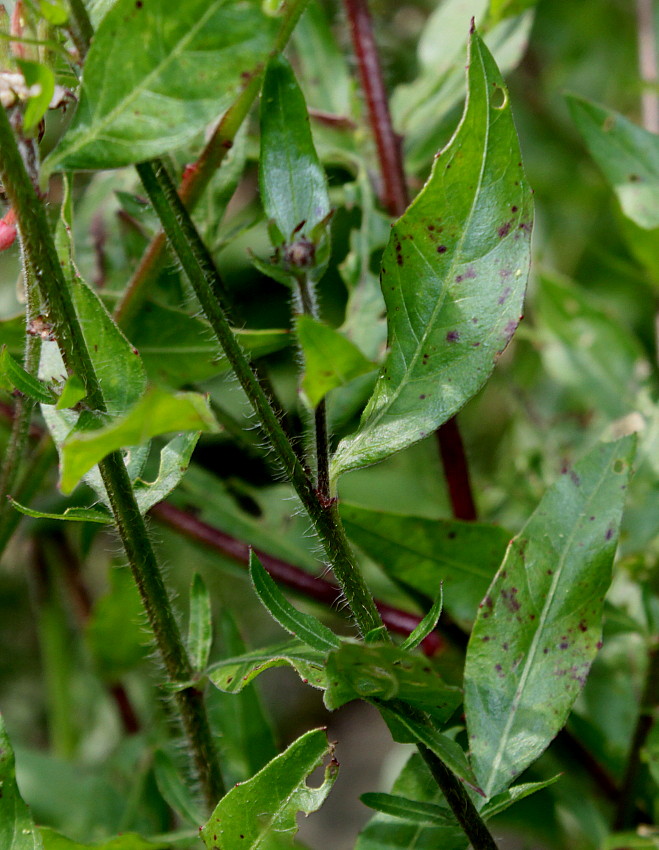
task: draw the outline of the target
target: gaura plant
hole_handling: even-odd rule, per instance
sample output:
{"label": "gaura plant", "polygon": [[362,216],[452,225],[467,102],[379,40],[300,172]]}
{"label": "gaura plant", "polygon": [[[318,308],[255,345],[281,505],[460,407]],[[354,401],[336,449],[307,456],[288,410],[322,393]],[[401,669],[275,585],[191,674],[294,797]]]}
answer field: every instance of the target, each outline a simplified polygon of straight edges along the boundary
{"label": "gaura plant", "polygon": [[[251,0],[128,0],[17,3],[4,14],[0,174],[6,205],[0,247],[19,246],[22,314],[3,313],[0,364],[5,422],[0,539],[9,575],[29,575],[45,681],[38,717],[7,695],[6,724],[20,742],[31,724],[49,739],[49,755],[21,742],[15,755],[3,720],[0,729],[0,845],[13,850],[299,848],[297,814],[318,811],[337,780],[339,763],[320,717],[360,700],[381,716],[404,759],[388,792],[370,791],[360,801],[376,812],[351,844],[358,850],[503,848],[514,829],[530,847],[657,847],[656,618],[656,518],[638,504],[657,488],[655,376],[641,344],[558,275],[540,272],[534,325],[522,335],[519,356],[536,371],[539,356],[565,395],[540,387],[557,426],[534,470],[529,426],[520,427],[518,469],[528,483],[499,498],[477,474],[484,521],[478,521],[457,414],[489,399],[486,386],[512,380],[510,344],[524,315],[534,210],[502,67],[510,72],[524,53],[535,4],[443,0],[423,24],[414,79],[398,86],[388,104],[368,6],[361,0],[345,0],[344,14],[307,0],[262,5]],[[569,102],[577,126],[637,230],[654,229],[656,137],[575,96]],[[260,675],[276,667],[323,695],[314,720],[283,733],[288,746],[278,747]],[[615,676],[643,692],[642,705],[612,697],[618,727],[604,717],[597,695]],[[580,392],[586,376],[593,410],[587,435],[570,433],[570,390]],[[629,676],[623,656],[631,636],[641,660]],[[622,527],[628,543],[615,577],[612,569]],[[617,358],[611,374],[596,370],[607,347]],[[358,72],[353,80],[344,36],[349,30]],[[443,472],[447,494],[425,506]],[[627,497],[634,520],[622,525]]]}

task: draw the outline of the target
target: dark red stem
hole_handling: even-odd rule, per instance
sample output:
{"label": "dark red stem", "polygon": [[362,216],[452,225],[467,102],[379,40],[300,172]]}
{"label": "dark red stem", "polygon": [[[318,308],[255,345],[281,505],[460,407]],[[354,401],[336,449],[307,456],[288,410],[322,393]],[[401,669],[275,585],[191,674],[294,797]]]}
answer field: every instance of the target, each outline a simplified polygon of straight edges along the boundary
{"label": "dark red stem", "polygon": [[[249,561],[250,546],[167,502],[162,502],[151,508],[150,515],[196,542],[201,543],[246,566]],[[300,568],[259,550],[254,550],[263,566],[275,580],[308,598],[313,599],[334,609],[341,596],[341,590],[330,581],[311,575]],[[392,631],[407,636],[420,623],[420,618],[407,612],[394,608],[376,600],[376,606],[386,626]],[[423,642],[422,647],[425,655],[433,656],[444,646],[443,639],[433,631]]]}
{"label": "dark red stem", "polygon": [[350,25],[354,51],[357,59],[360,80],[366,101],[370,123],[376,144],[380,166],[381,182],[380,200],[389,214],[395,217],[402,215],[409,203],[401,152],[401,139],[394,130],[389,109],[387,93],[384,84],[378,52],[374,37],[372,23],[366,0],[343,0]]}
{"label": "dark red stem", "polygon": [[[378,154],[381,182],[379,195],[381,203],[391,216],[400,217],[408,206],[409,200],[402,156],[402,140],[393,127],[367,0],[343,0],[350,25],[353,45],[358,65],[360,80],[368,108],[369,120],[375,140]],[[467,461],[456,420],[452,418],[438,429],[438,440],[454,518],[466,520],[475,520],[477,516],[469,476]]]}
{"label": "dark red stem", "polygon": [[468,465],[463,443],[456,419],[452,416],[436,433],[454,517],[460,520],[472,521],[478,519],[470,481]]}

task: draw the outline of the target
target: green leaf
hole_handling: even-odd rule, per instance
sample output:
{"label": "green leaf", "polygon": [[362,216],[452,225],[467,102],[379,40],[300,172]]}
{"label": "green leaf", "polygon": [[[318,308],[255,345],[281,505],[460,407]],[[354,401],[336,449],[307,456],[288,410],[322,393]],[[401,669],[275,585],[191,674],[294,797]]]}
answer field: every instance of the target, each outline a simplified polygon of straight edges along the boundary
{"label": "green leaf", "polygon": [[103,511],[90,508],[72,507],[67,508],[62,514],[47,513],[32,509],[22,505],[10,498],[12,506],[22,514],[35,518],[39,518],[70,521],[83,521],[103,524],[112,523],[113,519],[111,515]]}
{"label": "green leaf", "polygon": [[[435,848],[443,850],[467,850],[468,840],[457,826],[438,825],[441,812],[448,822],[452,815],[435,781],[420,754],[415,752],[409,758],[394,783],[391,795],[395,799],[403,799],[410,802],[410,818],[380,812],[371,819],[359,836],[355,850],[417,850]],[[433,826],[418,820],[425,806],[433,806],[432,813],[438,817]],[[363,797],[381,796],[368,794]]]}
{"label": "green leaf", "polygon": [[204,816],[193,797],[189,787],[184,781],[179,765],[162,748],[155,752],[153,763],[154,775],[159,790],[166,802],[179,816],[182,820],[196,826],[202,821]]}
{"label": "green leaf", "polygon": [[42,850],[43,846],[41,838],[35,827],[29,808],[21,797],[16,783],[15,772],[15,761],[13,749],[6,731],[2,715],[0,715],[0,786],[1,790],[0,799],[0,846],[5,850]]}
{"label": "green leaf", "polygon": [[41,14],[48,22],[54,26],[61,26],[67,22],[69,15],[69,9],[66,0],[39,0],[39,10]]}
{"label": "green leaf", "polygon": [[64,494],[70,493],[85,473],[112,451],[128,446],[140,445],[155,436],[172,431],[188,430],[217,432],[219,429],[205,397],[197,393],[181,393],[173,394],[154,388],[138,401],[126,415],[115,420],[106,426],[92,431],[78,432],[63,442],[61,452],[61,471],[60,488]]}
{"label": "green leaf", "polygon": [[659,227],[659,140],[655,134],[637,126],[618,113],[587,100],[571,95],[567,100],[573,120],[584,140],[590,153],[616,194],[624,213],[638,225],[647,229]]}
{"label": "green leaf", "polygon": [[316,243],[314,228],[326,219],[331,210],[326,177],[314,147],[305,100],[290,65],[280,54],[272,58],[267,66],[261,98],[261,151],[259,167],[259,186],[265,214],[274,224],[276,231],[275,242],[288,244],[306,239]]}
{"label": "green leaf", "polygon": [[412,654],[391,644],[369,644],[344,642],[338,651],[329,654],[326,665],[328,684],[324,699],[327,708],[333,710],[354,699],[362,699],[382,701],[401,700],[421,710],[428,711],[437,724],[444,724],[462,702],[462,694],[459,688],[446,684],[427,658]]}
{"label": "green leaf", "polygon": [[167,497],[178,485],[183,478],[188,468],[195,447],[199,438],[199,432],[188,432],[176,436],[163,447],[160,454],[160,462],[157,477],[153,482],[147,482],[138,478],[134,483],[133,487],[136,500],[141,513],[145,514],[153,506]]}
{"label": "green leaf", "polygon": [[4,344],[0,352],[0,378],[4,378],[11,385],[24,395],[38,402],[45,404],[54,404],[57,400],[57,395],[47,383],[38,379],[26,371],[12,356]]}
{"label": "green leaf", "polygon": [[204,670],[208,662],[213,640],[213,634],[211,600],[208,589],[200,575],[195,573],[190,590],[190,608],[187,647],[193,669],[198,672]]}
{"label": "green leaf", "polygon": [[56,405],[56,409],[60,410],[75,407],[81,400],[85,398],[86,392],[85,388],[81,380],[75,374],[70,376],[65,382]]}
{"label": "green leaf", "polygon": [[539,791],[555,783],[561,778],[561,773],[546,780],[537,782],[525,783],[513,786],[504,792],[497,795],[483,805],[479,813],[484,820],[488,820],[504,811],[514,803]]}
{"label": "green leaf", "polygon": [[554,380],[572,390],[575,405],[591,410],[593,405],[612,419],[617,419],[637,408],[642,376],[650,373],[650,367],[642,346],[638,340],[616,321],[594,305],[592,296],[579,287],[540,274],[536,305],[541,341],[541,354],[544,364]]}
{"label": "green leaf", "polygon": [[469,93],[463,118],[451,142],[436,160],[428,183],[394,227],[382,261],[382,286],[388,310],[389,353],[357,432],[340,443],[332,463],[332,475],[376,462],[424,438],[459,410],[483,385],[518,325],[530,261],[531,195],[525,180],[507,89],[490,54],[475,32],[471,38],[468,77]]}
{"label": "green leaf", "polygon": [[295,639],[281,644],[248,652],[236,657],[225,659],[211,666],[207,672],[210,681],[219,689],[227,693],[237,693],[262,672],[275,667],[290,666],[296,671],[304,683],[323,690],[327,685],[327,678],[325,669],[326,653],[311,648],[299,640]]}
{"label": "green leaf", "polygon": [[25,82],[32,92],[26,104],[23,120],[23,131],[28,133],[37,127],[48,109],[55,90],[55,78],[51,69],[43,64],[17,58],[16,62],[24,76]]}
{"label": "green leaf", "polygon": [[340,647],[340,640],[334,633],[314,616],[298,611],[286,598],[271,577],[264,568],[253,550],[250,550],[249,572],[254,588],[261,602],[273,618],[286,630],[312,648],[320,652],[327,652]]}
{"label": "green leaf", "polygon": [[47,827],[40,827],[39,832],[43,840],[43,850],[168,850],[172,846],[167,842],[151,841],[133,833],[125,833],[111,839],[91,844],[74,841]]}
{"label": "green leaf", "polygon": [[476,523],[434,519],[381,512],[341,503],[340,514],[349,537],[393,579],[433,600],[439,583],[443,586],[445,607],[452,616],[461,622],[470,623],[475,618],[478,605],[482,599],[503,558],[510,536],[505,530],[495,526]]}
{"label": "green leaf", "polygon": [[[131,337],[140,354],[150,380],[155,383],[165,384],[175,388],[195,382],[200,382],[228,371],[230,366],[212,335],[209,324],[201,318],[188,315],[181,310],[155,302],[149,302],[142,309],[132,331]],[[290,344],[292,336],[289,330],[257,330],[235,329],[240,341],[253,359],[281,349]]]}
{"label": "green leaf", "polygon": [[442,612],[443,606],[443,588],[440,583],[439,592],[432,606],[428,612],[423,618],[419,624],[403,642],[400,647],[405,650],[411,650],[416,648],[436,627]]}
{"label": "green leaf", "polygon": [[602,845],[602,850],[657,850],[659,847],[659,833],[650,826],[647,835],[640,834],[641,828],[636,832],[621,832],[609,834]]}
{"label": "green leaf", "polygon": [[315,408],[329,391],[340,386],[344,386],[357,377],[372,371],[376,367],[362,353],[357,346],[336,330],[307,315],[299,315],[296,320],[296,326],[298,341],[303,351],[305,366],[302,388],[312,408]]}
{"label": "green leaf", "polygon": [[617,442],[597,445],[584,459],[549,488],[529,522],[511,543],[500,569],[484,599],[469,642],[465,671],[465,707],[475,772],[489,797],[499,792],[541,754],[566,721],[567,715],[584,683],[600,642],[603,601],[608,587],[635,442],[631,436]]}
{"label": "green leaf", "polygon": [[401,743],[421,743],[437,755],[452,772],[479,795],[484,796],[484,792],[480,787],[464,752],[458,743],[435,729],[432,723],[424,722],[420,719],[403,712],[394,705],[379,704],[379,708],[395,740]]}
{"label": "green leaf", "polygon": [[[296,816],[298,811],[308,814],[319,809],[337,777],[338,764],[333,758],[333,746],[328,743],[324,730],[313,730],[303,735],[247,782],[235,786],[220,802],[200,834],[208,850],[247,850],[268,847],[273,839],[277,839],[276,847],[294,847],[293,838],[297,830]],[[306,783],[307,778],[324,760],[328,755],[332,757],[326,769],[323,783],[317,788],[310,788]]]}
{"label": "green leaf", "polygon": [[85,62],[80,103],[70,128],[44,164],[46,170],[115,168],[152,158],[188,143],[211,121],[223,112],[238,94],[243,82],[243,74],[250,74],[265,59],[273,44],[278,23],[264,15],[257,0],[189,0],[182,4],[176,0],[162,0],[137,4],[132,0],[117,0],[100,22]]}
{"label": "green leaf", "polygon": [[434,803],[418,801],[396,795],[384,793],[367,793],[361,795],[360,800],[367,806],[388,815],[424,825],[448,826],[457,827],[457,821],[446,808]]}

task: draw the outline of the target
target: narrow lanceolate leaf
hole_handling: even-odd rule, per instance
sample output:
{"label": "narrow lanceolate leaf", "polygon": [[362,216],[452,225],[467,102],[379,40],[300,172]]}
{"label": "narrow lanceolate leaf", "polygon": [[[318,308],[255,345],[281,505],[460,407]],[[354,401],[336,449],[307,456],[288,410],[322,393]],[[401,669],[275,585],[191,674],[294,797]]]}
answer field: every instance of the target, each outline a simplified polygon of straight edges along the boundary
{"label": "narrow lanceolate leaf", "polygon": [[395,581],[433,599],[441,581],[443,585],[445,609],[460,622],[469,623],[475,618],[478,607],[501,562],[511,535],[497,526],[477,523],[431,519],[372,510],[342,503],[340,507],[341,517],[349,537]]}
{"label": "narrow lanceolate leaf", "polygon": [[515,777],[541,754],[563,725],[585,680],[601,640],[603,600],[611,579],[611,569],[635,444],[633,436],[598,446],[551,487],[522,531],[513,541],[481,606],[469,643],[465,671],[465,705],[473,765],[479,781],[489,797],[507,788]]}
{"label": "narrow lanceolate leaf", "polygon": [[103,524],[112,523],[113,519],[111,515],[104,511],[91,508],[72,507],[68,508],[61,514],[47,513],[32,509],[22,505],[10,498],[12,506],[21,513],[34,518],[38,518],[69,521],[83,521]]}
{"label": "narrow lanceolate leaf", "polygon": [[316,618],[311,615],[298,611],[285,597],[275,582],[263,567],[255,553],[250,549],[250,560],[249,567],[251,579],[256,592],[261,602],[275,620],[285,629],[312,648],[321,652],[327,652],[337,649],[340,645],[340,640],[333,632]]}
{"label": "narrow lanceolate leaf", "polygon": [[209,592],[199,573],[195,573],[190,590],[190,610],[187,647],[194,670],[201,671],[206,667],[210,653],[213,637],[211,601]]}
{"label": "narrow lanceolate leaf", "polygon": [[567,99],[574,123],[582,136],[590,153],[616,194],[625,215],[631,219],[642,228],[651,229],[659,227],[659,139],[655,134],[636,125],[618,113],[581,98],[570,95]]}
{"label": "narrow lanceolate leaf", "polygon": [[200,130],[229,106],[244,81],[243,75],[254,71],[271,49],[278,26],[277,21],[264,15],[259,0],[166,0],[138,3],[133,0],[118,0],[99,24],[85,63],[80,103],[71,126],[56,149],[44,163],[46,170],[115,168],[155,157],[191,141]]}
{"label": "narrow lanceolate leaf", "polygon": [[15,764],[14,753],[4,726],[4,722],[0,714],[0,846],[5,850],[42,850],[43,846],[41,839],[35,827],[28,807],[21,797],[15,780]]}
{"label": "narrow lanceolate leaf", "polygon": [[448,809],[435,803],[418,801],[396,795],[383,793],[365,793],[359,798],[365,805],[378,811],[399,818],[424,825],[447,826],[457,826],[457,822]]}
{"label": "narrow lanceolate leaf", "polygon": [[259,187],[266,217],[272,221],[277,231],[277,241],[288,243],[306,237],[314,241],[313,229],[329,215],[330,207],[326,176],[314,147],[305,100],[290,65],[281,55],[271,58],[266,71],[261,99],[261,153],[259,165]]}
{"label": "narrow lanceolate leaf", "polygon": [[443,607],[443,589],[440,584],[440,589],[432,606],[428,612],[423,618],[419,624],[401,645],[401,649],[408,650],[416,648],[435,628],[441,615]]}
{"label": "narrow lanceolate leaf", "polygon": [[220,690],[227,693],[238,693],[258,675],[268,669],[276,667],[289,666],[296,671],[304,683],[323,690],[327,685],[327,678],[325,669],[326,653],[311,648],[299,640],[295,639],[281,644],[251,651],[236,657],[225,659],[213,665],[208,671],[209,680]]}
{"label": "narrow lanceolate leaf", "polygon": [[429,181],[405,214],[395,224],[382,260],[381,283],[388,313],[389,353],[356,433],[340,442],[332,466],[333,475],[373,463],[427,436],[457,411],[482,387],[519,323],[529,266],[532,207],[530,191],[525,179],[508,94],[498,69],[479,36],[472,34],[468,70],[468,95],[465,111],[455,135],[436,160]]}
{"label": "narrow lanceolate leaf", "polygon": [[302,385],[302,389],[310,405],[315,408],[328,392],[337,387],[345,385],[355,378],[374,370],[376,366],[365,357],[358,347],[340,332],[306,315],[299,315],[296,321],[297,336],[304,355],[305,369]]}
{"label": "narrow lanceolate leaf", "polygon": [[0,379],[14,387],[24,395],[38,402],[46,404],[54,404],[57,400],[57,396],[53,389],[45,382],[40,380],[29,373],[13,358],[4,344],[0,352]]}
{"label": "narrow lanceolate leaf", "polygon": [[506,791],[497,795],[492,799],[484,803],[480,810],[480,814],[483,819],[487,820],[499,814],[504,811],[516,802],[537,792],[555,783],[561,778],[561,773],[546,780],[537,782],[519,784],[510,788]]}
{"label": "narrow lanceolate leaf", "polygon": [[462,693],[459,688],[447,684],[426,658],[412,654],[390,644],[370,644],[345,642],[339,650],[329,654],[326,665],[328,685],[324,700],[328,709],[333,710],[354,699],[369,699],[381,701],[401,700],[421,710],[428,711],[438,724],[445,724],[462,701]]}
{"label": "narrow lanceolate leaf", "polygon": [[84,474],[111,452],[121,448],[139,445],[158,435],[174,431],[217,431],[218,427],[205,397],[197,393],[183,393],[171,394],[155,388],[150,391],[124,416],[117,419],[106,426],[92,431],[78,431],[64,441],[61,447],[60,489],[65,493],[70,493]]}
{"label": "narrow lanceolate leaf", "polygon": [[[208,850],[252,850],[274,846],[279,848],[294,847],[293,839],[297,830],[296,816],[298,812],[311,813],[320,807],[331,789],[338,772],[338,764],[333,757],[333,750],[323,730],[314,730],[304,734],[248,781],[235,786],[220,802],[209,820],[201,830],[200,835]],[[331,759],[325,771],[324,781],[317,789],[307,786],[307,778],[329,755]]]}

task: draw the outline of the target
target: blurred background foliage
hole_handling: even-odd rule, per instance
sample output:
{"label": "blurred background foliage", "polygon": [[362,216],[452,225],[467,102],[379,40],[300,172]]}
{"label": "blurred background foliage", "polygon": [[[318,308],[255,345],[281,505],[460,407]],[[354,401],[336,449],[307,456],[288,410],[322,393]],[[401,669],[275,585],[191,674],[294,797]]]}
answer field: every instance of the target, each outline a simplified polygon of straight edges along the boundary
{"label": "blurred background foliage", "polygon": [[[371,5],[396,127],[403,136],[409,181],[420,188],[436,152],[451,136],[462,107],[464,52],[470,15],[485,19],[505,70],[529,181],[535,191],[534,262],[524,321],[484,390],[459,415],[480,517],[513,533],[520,529],[550,482],[596,440],[643,427],[637,473],[631,489],[605,629],[606,642],[570,721],[570,730],[619,782],[636,720],[648,649],[659,615],[659,412],[656,406],[659,255],[657,235],[628,221],[573,125],[564,97],[566,91],[595,100],[641,124],[637,20],[630,0],[555,0],[492,2],[455,0],[394,3],[374,0]],[[24,519],[2,559],[0,578],[0,705],[17,750],[20,786],[37,819],[83,841],[127,830],[163,833],[177,826],[162,798],[170,764],[180,759],[164,699],[152,688],[152,655],[134,588],[112,535],[93,525]],[[227,425],[223,434],[202,437],[189,472],[172,501],[227,533],[310,570],[317,569],[316,548],[303,519],[292,512],[291,492],[263,452],[240,390],[226,373],[184,356],[185,344],[213,348],[175,265],[169,265],[139,323],[126,329],[156,381],[207,391]],[[344,13],[337,3],[324,2],[301,23],[289,50],[312,109],[356,118],[358,130],[347,134],[316,119],[312,124],[335,206],[330,266],[319,286],[321,314],[328,323],[342,328],[374,359],[386,338],[377,294],[357,313],[354,283],[363,272],[358,240],[365,238],[367,271],[373,278],[388,230],[387,218],[375,209],[369,181],[377,180],[373,150],[364,123]],[[249,329],[290,329],[290,291],[255,269],[248,251],[265,260],[270,248],[256,189],[257,144],[254,120],[211,185],[196,216],[227,284],[239,322]],[[156,226],[131,169],[76,178],[76,250],[83,277],[98,285],[109,306],[114,306]],[[526,842],[501,846],[601,848],[612,801],[582,793],[589,785],[581,754],[561,739],[530,773],[541,779],[571,764],[572,775],[506,814],[508,827]],[[215,658],[238,640],[235,627],[251,647],[279,637],[278,629],[255,603],[244,569],[155,523],[151,525],[174,595],[185,609],[192,574],[201,572],[212,594],[218,628]],[[209,697],[232,779],[244,778],[272,755],[272,735],[283,744],[311,725],[329,722],[315,693],[299,686],[292,673],[275,671],[262,679],[270,721],[241,727],[243,750],[230,742],[248,714],[236,710],[238,698],[213,692]],[[361,506],[432,518],[451,516],[436,444],[433,437],[376,466],[346,475],[340,497]],[[401,754],[372,758],[386,743],[368,709],[347,709],[332,718],[344,767],[333,796],[348,796],[358,814],[345,816],[341,835],[331,800],[323,817],[332,821],[332,834],[306,832],[318,847],[348,848],[368,811],[356,803],[356,791],[385,787]],[[298,357],[285,333],[266,340],[261,358],[295,431],[301,434],[304,415],[298,399]],[[17,249],[0,254],[0,335],[14,353],[22,351]],[[90,501],[80,487],[71,501],[57,495],[55,461],[46,443],[34,438],[35,506],[47,512]],[[338,437],[352,428],[373,379],[364,376],[330,399],[330,415]],[[411,602],[363,555],[363,564],[378,596],[409,610]],[[9,395],[3,394],[0,452],[7,441]],[[445,668],[458,679],[458,650],[447,647]],[[198,153],[199,145],[171,156],[178,169]],[[55,116],[43,142],[46,150],[62,131]],[[646,767],[657,773],[657,745],[648,749]],[[332,626],[349,633],[350,625],[334,610]],[[253,693],[241,711],[262,713]],[[53,212],[60,194],[56,179],[51,187]],[[452,28],[439,25],[450,6]],[[368,765],[370,786],[359,771]],[[328,25],[335,40],[321,38]]]}

